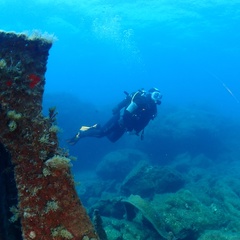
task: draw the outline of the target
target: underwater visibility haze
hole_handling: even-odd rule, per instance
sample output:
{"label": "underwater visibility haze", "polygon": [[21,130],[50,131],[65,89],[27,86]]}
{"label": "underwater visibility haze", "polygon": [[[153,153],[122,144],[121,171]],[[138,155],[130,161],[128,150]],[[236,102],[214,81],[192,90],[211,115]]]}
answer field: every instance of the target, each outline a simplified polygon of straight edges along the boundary
{"label": "underwater visibility haze", "polygon": [[[40,34],[56,38],[49,55],[44,96],[44,111],[46,115],[49,107],[56,106],[58,112],[57,121],[62,131],[58,134],[62,148],[69,149],[69,154],[78,157],[73,163],[72,171],[77,181],[82,182],[77,188],[80,197],[91,215],[98,208],[106,234],[102,239],[122,240],[141,239],[197,239],[201,240],[214,239],[239,240],[240,220],[240,181],[239,177],[240,163],[240,34],[240,2],[236,0],[124,0],[120,1],[112,0],[43,0],[9,1],[0,1],[1,13],[1,29],[5,31],[26,32],[33,34]],[[111,109],[124,98],[124,91],[132,92],[142,88],[147,90],[152,87],[158,87],[163,95],[162,103],[158,108],[158,117],[145,128],[145,138],[141,141],[139,137],[127,134],[114,144],[105,139],[82,139],[74,146],[68,146],[66,140],[77,132],[81,125],[103,124],[111,115]]]}

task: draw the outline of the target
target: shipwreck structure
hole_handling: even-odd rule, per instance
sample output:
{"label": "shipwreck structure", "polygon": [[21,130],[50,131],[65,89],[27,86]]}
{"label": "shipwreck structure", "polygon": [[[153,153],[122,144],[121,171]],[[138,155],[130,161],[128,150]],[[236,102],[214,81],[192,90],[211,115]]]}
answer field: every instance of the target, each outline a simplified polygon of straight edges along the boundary
{"label": "shipwreck structure", "polygon": [[60,149],[58,143],[54,109],[50,109],[48,118],[42,115],[42,101],[44,89],[46,68],[49,52],[52,45],[52,40],[38,35],[29,36],[22,34],[0,31],[0,38],[0,193],[0,240],[17,240],[21,239],[28,240],[36,239],[49,240],[71,239],[82,240],[98,238],[90,219],[80,201],[75,190],[74,183],[70,170],[70,160]]}

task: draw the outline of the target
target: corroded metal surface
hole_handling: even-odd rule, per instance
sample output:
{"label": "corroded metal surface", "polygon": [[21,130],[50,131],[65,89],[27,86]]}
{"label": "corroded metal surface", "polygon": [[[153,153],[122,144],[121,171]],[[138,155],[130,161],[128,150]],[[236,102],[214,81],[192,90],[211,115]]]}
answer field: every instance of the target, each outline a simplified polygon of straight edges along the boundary
{"label": "corroded metal surface", "polygon": [[[50,112],[50,116],[46,118],[42,114],[42,100],[44,89],[46,68],[49,51],[52,45],[51,40],[45,39],[38,36],[30,38],[23,34],[0,32],[0,142],[3,147],[10,155],[11,164],[14,165],[10,169],[14,174],[17,192],[17,202],[16,206],[9,206],[12,213],[11,220],[12,224],[19,220],[23,239],[81,239],[85,236],[92,238],[97,238],[89,218],[76,193],[72,176],[70,170],[70,161],[59,149],[57,135],[57,127],[54,122],[54,112]],[[0,233],[0,239],[4,237],[4,233]],[[1,164],[5,160],[1,157]]]}

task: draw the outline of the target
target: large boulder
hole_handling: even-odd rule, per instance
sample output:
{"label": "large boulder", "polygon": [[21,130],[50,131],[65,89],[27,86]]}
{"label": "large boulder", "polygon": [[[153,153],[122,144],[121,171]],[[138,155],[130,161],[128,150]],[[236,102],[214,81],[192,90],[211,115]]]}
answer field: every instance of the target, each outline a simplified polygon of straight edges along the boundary
{"label": "large boulder", "polygon": [[121,190],[124,195],[137,194],[143,197],[148,197],[146,198],[153,197],[157,193],[175,192],[184,186],[185,182],[184,177],[180,173],[173,169],[165,167],[157,166],[152,166],[145,162],[140,162],[128,175],[124,180],[121,186]]}

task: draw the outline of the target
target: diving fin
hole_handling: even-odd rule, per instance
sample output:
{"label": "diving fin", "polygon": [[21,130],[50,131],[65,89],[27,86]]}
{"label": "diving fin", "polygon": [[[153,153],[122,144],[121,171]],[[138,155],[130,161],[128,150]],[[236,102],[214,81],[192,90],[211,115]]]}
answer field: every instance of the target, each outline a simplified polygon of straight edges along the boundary
{"label": "diving fin", "polygon": [[96,128],[100,125],[96,124],[93,124],[95,125],[88,127],[90,126],[83,126],[78,130],[82,131],[86,131],[93,128]]}
{"label": "diving fin", "polygon": [[[82,126],[79,130],[77,134],[72,138],[67,140],[67,142],[71,145],[75,145],[78,141],[81,138],[93,135],[95,134],[95,131],[92,132],[91,130],[96,130],[96,129],[101,127],[100,126],[99,124],[95,124],[92,126]],[[87,131],[89,131],[90,129],[90,132]]]}

